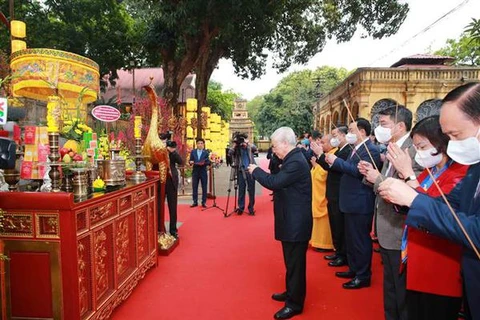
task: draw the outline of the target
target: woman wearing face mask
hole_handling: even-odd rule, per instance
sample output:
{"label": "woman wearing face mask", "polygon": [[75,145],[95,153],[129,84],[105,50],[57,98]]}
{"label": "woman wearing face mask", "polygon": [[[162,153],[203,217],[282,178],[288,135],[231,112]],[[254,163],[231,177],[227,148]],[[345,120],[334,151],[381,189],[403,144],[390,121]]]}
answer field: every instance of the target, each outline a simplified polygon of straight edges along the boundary
{"label": "woman wearing face mask", "polygon": [[[480,83],[470,83],[452,90],[443,100],[440,116],[441,130],[450,137],[447,150],[447,154],[455,161],[461,164],[470,165],[466,177],[451,192],[447,197],[460,222],[476,248],[480,248],[480,143],[479,139],[480,127]],[[399,180],[388,179],[381,184],[379,191],[380,196],[393,203],[410,207],[406,221],[407,225],[419,228],[423,228],[433,233],[451,240],[464,246],[461,264],[464,283],[464,306],[468,319],[480,319],[480,259],[475,252],[448,207],[442,199],[436,199],[419,193]]]}
{"label": "woman wearing face mask", "polygon": [[[412,320],[421,319],[456,320],[461,306],[462,286],[460,263],[462,252],[461,246],[449,240],[413,227],[406,227],[402,240],[402,267],[407,273],[407,288],[406,303],[408,319]],[[450,159],[446,152],[449,139],[441,130],[438,116],[432,116],[424,119],[417,123],[411,132],[413,143],[417,150],[415,161],[424,168],[429,168],[436,180],[441,190],[446,194],[465,176],[468,167],[457,163]],[[409,154],[403,151],[395,144],[390,144],[387,157],[395,168],[405,179],[410,186],[432,197],[441,196],[429,175],[426,169],[415,179],[411,158]]]}

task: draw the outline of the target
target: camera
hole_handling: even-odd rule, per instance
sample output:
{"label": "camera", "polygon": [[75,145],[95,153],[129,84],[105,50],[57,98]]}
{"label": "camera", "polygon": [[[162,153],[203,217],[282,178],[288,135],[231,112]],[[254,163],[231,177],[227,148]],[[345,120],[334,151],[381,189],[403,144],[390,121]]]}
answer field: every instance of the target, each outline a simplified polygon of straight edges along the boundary
{"label": "camera", "polygon": [[177,147],[177,143],[175,141],[167,140],[166,145],[168,147],[175,148]]}
{"label": "camera", "polygon": [[242,145],[242,144],[246,144],[246,140],[248,137],[246,134],[238,132],[235,132],[232,140],[234,144],[234,147],[238,147]]}

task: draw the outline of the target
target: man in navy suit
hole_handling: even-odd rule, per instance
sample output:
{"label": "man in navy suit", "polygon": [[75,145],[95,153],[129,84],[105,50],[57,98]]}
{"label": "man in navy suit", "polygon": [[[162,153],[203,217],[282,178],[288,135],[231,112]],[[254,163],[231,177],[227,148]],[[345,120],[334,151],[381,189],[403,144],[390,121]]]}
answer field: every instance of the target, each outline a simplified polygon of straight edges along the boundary
{"label": "man in navy suit", "polygon": [[272,294],[272,299],[286,303],[274,316],[275,319],[288,319],[302,312],[306,294],[306,256],[308,245],[311,235],[313,222],[312,213],[312,184],[309,166],[300,149],[295,148],[296,140],[293,130],[288,127],[281,127],[274,132],[271,137],[273,152],[283,161],[278,174],[268,174],[254,164],[249,165],[248,170],[257,181],[263,186],[274,191],[274,211],[275,239],[281,241],[283,250],[284,261],[286,268],[286,292]]}
{"label": "man in navy suit", "polygon": [[354,122],[350,123],[349,128],[349,132],[346,136],[347,143],[355,145],[347,160],[343,160],[332,154],[327,154],[325,158],[326,162],[331,165],[333,169],[344,173],[340,181],[340,192],[339,197],[340,211],[344,214],[345,220],[345,228],[347,255],[348,264],[350,270],[346,272],[337,272],[336,276],[343,278],[350,278],[353,279],[343,284],[343,288],[348,289],[357,289],[370,286],[372,250],[373,250],[370,234],[372,223],[374,209],[375,195],[372,188],[362,183],[363,176],[357,167],[358,163],[362,160],[372,163],[371,156],[376,166],[380,171],[380,153],[377,147],[369,139],[371,128],[369,121],[363,118],[359,118]]}
{"label": "man in navy suit", "polygon": [[198,206],[198,185],[201,181],[202,191],[202,207],[206,208],[207,190],[207,166],[210,165],[209,153],[205,149],[205,140],[201,138],[196,138],[196,147],[198,148],[192,150],[190,155],[189,162],[193,167],[192,175],[193,199],[193,204],[189,207],[194,207]]}
{"label": "man in navy suit", "polygon": [[441,130],[450,137],[447,153],[454,161],[466,165],[471,165],[464,179],[452,190],[447,199],[461,223],[457,222],[449,208],[441,198],[434,199],[424,194],[419,193],[400,180],[390,178],[380,184],[378,191],[381,197],[393,203],[410,208],[406,221],[407,225],[430,232],[461,244],[465,247],[462,259],[462,273],[464,280],[465,295],[464,308],[467,314],[467,319],[480,319],[480,259],[465,235],[460,225],[461,224],[476,248],[480,249],[480,107],[480,83],[469,83],[453,90],[443,99],[440,117]]}

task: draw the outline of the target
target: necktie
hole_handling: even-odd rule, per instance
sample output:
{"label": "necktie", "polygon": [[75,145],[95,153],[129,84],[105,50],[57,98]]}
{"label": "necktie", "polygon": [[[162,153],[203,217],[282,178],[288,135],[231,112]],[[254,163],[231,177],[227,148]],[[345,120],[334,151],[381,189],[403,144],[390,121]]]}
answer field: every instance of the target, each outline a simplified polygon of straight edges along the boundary
{"label": "necktie", "polygon": [[356,149],[354,148],[352,148],[352,150],[351,157],[352,159],[356,152]]}

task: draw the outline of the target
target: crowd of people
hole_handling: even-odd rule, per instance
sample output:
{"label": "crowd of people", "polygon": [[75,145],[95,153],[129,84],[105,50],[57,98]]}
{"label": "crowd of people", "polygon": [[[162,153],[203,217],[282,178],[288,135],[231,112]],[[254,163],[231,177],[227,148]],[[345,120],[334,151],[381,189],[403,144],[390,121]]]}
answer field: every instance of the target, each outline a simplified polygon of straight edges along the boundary
{"label": "crowd of people", "polygon": [[[252,155],[252,149],[246,138],[229,150],[237,175],[240,190],[236,213],[241,215],[245,209],[245,192],[249,194],[248,214],[255,215],[255,181],[272,191],[273,201],[275,239],[281,241],[286,270],[284,291],[272,294],[272,299],[284,302],[284,306],[274,315],[274,319],[288,319],[303,312],[306,293],[306,254],[310,245],[315,251],[327,253],[324,257],[330,267],[348,266],[347,270],[335,272],[335,276],[347,279],[343,286],[345,290],[360,289],[371,286],[373,241],[378,241],[383,268],[383,291],[384,315],[386,320],[456,320],[461,311],[466,319],[480,319],[480,196],[480,83],[469,83],[453,90],[443,99],[440,114],[426,117],[414,124],[411,110],[401,105],[388,108],[379,113],[379,125],[373,130],[370,122],[363,118],[352,119],[348,126],[336,126],[326,135],[316,131],[298,138],[290,127],[280,127],[271,135],[271,147],[268,152],[269,172],[257,166]],[[206,168],[210,163],[203,139],[197,139],[196,148],[190,154],[190,163],[193,167],[193,207],[198,205],[198,183],[202,185],[201,205],[205,207],[207,175]],[[181,164],[172,148],[171,161]]]}
{"label": "crowd of people", "polygon": [[335,276],[350,279],[342,285],[344,289],[359,289],[371,286],[373,240],[378,241],[383,267],[383,287],[384,315],[387,320],[419,319],[456,320],[462,311],[466,319],[480,319],[480,253],[477,249],[480,245],[480,131],[480,83],[470,83],[451,91],[443,100],[440,114],[427,117],[413,125],[413,114],[408,108],[398,105],[379,112],[379,124],[373,131],[368,119],[357,118],[347,126],[336,127],[328,134],[322,135],[317,131],[298,140],[292,129],[285,127],[277,129],[271,137],[272,148],[268,153],[270,174],[253,164],[249,165],[249,171],[260,184],[274,192],[275,238],[282,243],[286,272],[286,289],[282,292],[273,294],[272,299],[285,302],[285,306],[274,315],[274,319],[289,319],[303,311],[306,285],[306,254],[309,244],[316,251],[325,252],[334,247],[334,253],[323,256],[331,267],[348,266],[346,271],[335,272]]}

